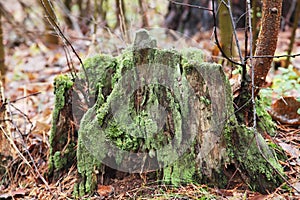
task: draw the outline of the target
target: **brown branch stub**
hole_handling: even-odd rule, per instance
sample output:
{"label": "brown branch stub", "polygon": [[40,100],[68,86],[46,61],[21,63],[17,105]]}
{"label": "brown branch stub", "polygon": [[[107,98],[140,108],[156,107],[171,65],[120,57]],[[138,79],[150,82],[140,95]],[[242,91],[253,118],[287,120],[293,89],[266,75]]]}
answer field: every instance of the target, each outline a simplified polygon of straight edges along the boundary
{"label": "brown branch stub", "polygon": [[[258,56],[271,55],[273,56],[275,52],[277,44],[278,35],[280,28],[280,21],[282,6],[282,0],[264,0],[263,5],[262,14],[263,12],[261,30],[258,38],[256,52],[254,57]],[[260,88],[264,85],[266,77],[270,69],[273,58],[269,57],[262,57],[254,59],[253,65],[254,69],[254,83],[256,88],[255,93],[257,95]]]}

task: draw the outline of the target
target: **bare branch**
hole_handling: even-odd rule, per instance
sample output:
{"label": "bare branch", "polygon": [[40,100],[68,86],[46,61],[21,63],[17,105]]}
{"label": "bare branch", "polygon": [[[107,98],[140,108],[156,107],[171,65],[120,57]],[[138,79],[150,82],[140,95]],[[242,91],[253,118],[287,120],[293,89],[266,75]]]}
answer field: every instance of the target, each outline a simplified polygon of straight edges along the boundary
{"label": "bare branch", "polygon": [[[51,16],[44,3],[43,0],[40,0],[41,3],[47,15],[47,18],[49,22],[54,28],[57,31],[58,35],[62,37],[65,44],[70,47],[72,51],[75,55],[79,61],[81,65],[85,75],[87,86],[87,94],[89,94],[89,84],[90,86],[88,75],[84,65],[80,57],[71,43],[66,37],[62,31],[59,26],[53,18],[51,18]],[[53,9],[53,13],[55,13],[54,11]],[[75,74],[77,73],[75,72],[74,72]]]}
{"label": "bare branch", "polygon": [[231,21],[232,29],[233,29],[233,33],[235,40],[236,45],[238,50],[238,53],[240,58],[240,62],[243,64],[245,64],[244,58],[242,56],[241,47],[240,49],[239,41],[237,36],[235,24],[233,16],[231,7],[231,3],[230,0],[228,0],[227,7],[230,17]]}
{"label": "bare branch", "polygon": [[190,4],[181,2],[177,2],[173,0],[167,0],[170,2],[177,5],[186,6],[193,8],[196,8],[209,11],[213,12],[213,9],[210,9],[206,7],[195,5]]}

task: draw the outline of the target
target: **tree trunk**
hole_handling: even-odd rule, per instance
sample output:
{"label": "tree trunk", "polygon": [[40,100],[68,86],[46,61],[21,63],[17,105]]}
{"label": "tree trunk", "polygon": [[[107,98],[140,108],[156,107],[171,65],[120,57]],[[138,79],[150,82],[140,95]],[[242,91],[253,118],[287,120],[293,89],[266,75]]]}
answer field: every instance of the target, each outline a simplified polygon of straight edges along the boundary
{"label": "tree trunk", "polygon": [[5,54],[3,41],[3,37],[2,22],[2,14],[0,10],[0,71],[1,81],[5,81],[4,77],[6,73],[7,68],[5,64]]}
{"label": "tree trunk", "polygon": [[[170,2],[168,8],[168,12],[165,18],[165,26],[170,29],[175,30],[182,33],[187,36],[192,36],[199,31],[206,31],[212,28],[213,26],[213,19],[212,14],[210,11],[189,7],[191,6],[183,5],[177,5],[174,3]],[[209,7],[209,0],[200,1],[196,0],[177,0],[176,2],[205,7]]]}
{"label": "tree trunk", "polygon": [[121,26],[121,29],[123,29],[127,27],[127,21],[125,13],[126,13],[125,10],[124,0],[117,0],[115,1],[116,5],[116,12],[117,24],[115,26],[116,29],[118,26]]}
{"label": "tree trunk", "polygon": [[10,182],[9,180],[7,168],[6,168],[11,161],[15,158],[15,153],[16,152],[12,151],[12,147],[10,141],[11,138],[9,122],[5,120],[8,120],[6,107],[5,102],[4,89],[2,80],[4,79],[2,77],[0,73],[0,100],[1,104],[0,111],[0,122],[1,126],[0,133],[0,169],[1,183],[5,184],[6,182],[7,184]]}
{"label": "tree trunk", "polygon": [[144,4],[143,0],[139,0],[138,3],[139,3],[140,13],[142,17],[142,28],[147,27],[149,27],[149,24],[147,14],[147,10]]}
{"label": "tree trunk", "polygon": [[1,181],[2,184],[9,183],[9,179],[8,174],[9,174],[6,167],[10,161],[12,161],[15,156],[14,152],[12,150],[11,145],[9,141],[10,138],[11,140],[10,128],[8,120],[6,106],[6,101],[4,93],[4,83],[6,71],[5,61],[5,57],[3,41],[2,19],[1,18],[2,14],[0,10],[0,122],[1,126],[0,133],[0,176],[2,180]]}
{"label": "tree trunk", "polygon": [[[277,45],[278,34],[280,29],[280,21],[282,6],[282,0],[263,0],[262,16],[261,29],[258,38],[257,46],[256,47],[255,56],[263,58],[255,58],[253,64],[254,70],[254,74],[255,94],[258,94],[260,88],[264,86],[266,77],[270,69],[273,58]],[[251,91],[251,87],[249,90]]]}
{"label": "tree trunk", "polygon": [[[288,49],[287,55],[291,55],[293,48],[295,40],[296,35],[296,31],[298,27],[299,20],[300,14],[300,0],[297,0],[297,4],[295,5],[297,5],[295,11],[295,17],[292,29],[292,33],[290,39],[290,43]],[[288,68],[288,67],[290,63],[290,57],[287,57],[284,68]]]}
{"label": "tree trunk", "polygon": [[[203,0],[199,1],[195,0],[175,0],[170,2],[168,8],[168,12],[165,17],[165,24],[167,28],[181,32],[188,36],[191,36],[198,32],[209,30],[213,27],[213,22],[212,13],[209,11],[186,5],[178,5],[173,2],[175,2],[187,4],[195,6],[201,6],[207,8],[211,8],[210,3],[211,5],[212,0]],[[236,28],[245,28],[246,4],[246,0],[231,0],[233,16],[236,23]],[[282,17],[284,24],[292,24],[294,20],[294,16],[295,12],[292,6],[292,0],[283,0]],[[253,6],[256,4],[257,7],[261,7],[261,0],[251,1]],[[253,26],[257,23],[256,22],[252,24]],[[225,1],[226,3],[229,1]],[[217,2],[217,0],[214,1]]]}
{"label": "tree trunk", "polygon": [[[76,80],[73,84],[67,84],[72,92],[72,111],[80,121],[80,127],[78,131],[77,166],[79,174],[79,181],[75,188],[75,194],[80,196],[94,191],[98,184],[110,184],[112,179],[120,178],[129,173],[139,173],[146,177],[151,177],[169,184],[176,185],[193,182],[209,184],[219,187],[225,187],[231,184],[232,177],[237,180],[246,182],[252,189],[265,193],[273,190],[282,183],[281,177],[282,169],[277,160],[272,149],[270,149],[260,134],[256,135],[252,130],[243,125],[239,125],[234,113],[230,86],[220,65],[203,63],[201,51],[189,49],[179,52],[172,50],[160,50],[156,48],[156,41],[151,38],[144,29],[137,33],[132,51],[127,51],[122,55],[116,58],[106,55],[100,55],[90,59],[85,63],[91,83],[91,103],[86,112],[79,109],[80,105],[76,99],[81,96],[76,87],[84,78]],[[57,128],[55,124],[67,124],[63,117],[64,123],[54,122],[51,135],[66,135],[66,131]],[[70,96],[70,91],[55,86],[56,98]],[[65,82],[72,83],[71,78],[64,76],[61,83],[57,78],[56,86]],[[64,145],[59,147],[51,141],[51,148],[56,148],[56,152],[60,152]],[[64,111],[56,106],[54,116]],[[275,168],[279,173],[274,173]]]}

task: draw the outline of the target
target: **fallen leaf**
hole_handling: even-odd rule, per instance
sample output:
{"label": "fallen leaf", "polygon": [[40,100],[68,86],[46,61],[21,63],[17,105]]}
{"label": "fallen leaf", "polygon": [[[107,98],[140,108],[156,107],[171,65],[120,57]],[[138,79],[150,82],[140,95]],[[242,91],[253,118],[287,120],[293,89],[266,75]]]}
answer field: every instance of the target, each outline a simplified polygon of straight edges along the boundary
{"label": "fallen leaf", "polygon": [[298,182],[294,184],[293,187],[298,191],[295,191],[295,195],[300,196],[299,192],[300,194],[300,182]]}
{"label": "fallen leaf", "polygon": [[278,121],[283,124],[296,125],[300,125],[300,116],[297,112],[297,111],[300,107],[300,102],[297,101],[295,97],[284,97],[280,99],[279,99],[274,103],[272,104],[271,109],[270,111],[269,109],[269,114],[271,115],[274,120]]}
{"label": "fallen leaf", "polygon": [[283,142],[280,142],[279,144],[282,148],[282,149],[288,153],[294,158],[298,158],[300,155],[300,151],[293,146],[294,145],[287,144]]}
{"label": "fallen leaf", "polygon": [[40,134],[45,133],[49,131],[51,127],[49,124],[43,122],[37,121],[36,121],[34,126],[34,130],[33,128],[32,133],[36,134]]}
{"label": "fallen leaf", "polygon": [[97,191],[99,195],[104,196],[106,197],[110,195],[114,192],[114,188],[111,186],[102,185],[98,185],[98,187]]}
{"label": "fallen leaf", "polygon": [[251,200],[264,200],[268,199],[268,195],[267,195],[257,194],[259,195],[254,196],[248,199]]}

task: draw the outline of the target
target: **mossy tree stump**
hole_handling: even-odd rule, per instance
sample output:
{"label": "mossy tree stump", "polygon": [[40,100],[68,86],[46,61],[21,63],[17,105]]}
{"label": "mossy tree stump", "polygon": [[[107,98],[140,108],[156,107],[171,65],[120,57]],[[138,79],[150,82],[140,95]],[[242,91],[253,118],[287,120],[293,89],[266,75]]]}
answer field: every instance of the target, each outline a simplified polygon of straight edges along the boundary
{"label": "mossy tree stump", "polygon": [[[204,183],[220,187],[226,187],[238,167],[238,177],[250,185],[252,189],[265,193],[273,190],[282,183],[281,176],[276,172],[282,173],[282,168],[278,163],[274,152],[269,147],[261,135],[243,125],[239,124],[234,113],[230,86],[222,70],[221,66],[203,62],[201,52],[194,49],[187,49],[180,52],[173,50],[163,50],[156,48],[156,41],[151,38],[145,30],[141,30],[137,34],[133,47],[124,51],[122,55],[115,57],[107,55],[101,55],[88,59],[85,64],[90,84],[90,91],[87,95],[78,88],[85,79],[72,80],[68,75],[56,79],[56,100],[51,138],[60,137],[65,143],[57,147],[55,143],[51,142],[51,162],[64,158],[60,151],[67,149],[65,145],[71,145],[66,140],[68,131],[57,127],[62,119],[65,124],[64,112],[71,106],[74,117],[68,119],[80,121],[78,136],[73,141],[77,146],[77,167],[79,174],[79,181],[75,188],[75,195],[81,195],[93,192],[98,184],[105,184],[118,173],[141,173],[146,176],[150,174],[157,179],[169,184],[177,185],[191,182]],[[77,100],[84,95],[89,102],[86,110],[81,109],[83,104]],[[72,101],[62,103],[61,99],[73,97]],[[52,172],[58,166],[52,165]]]}

